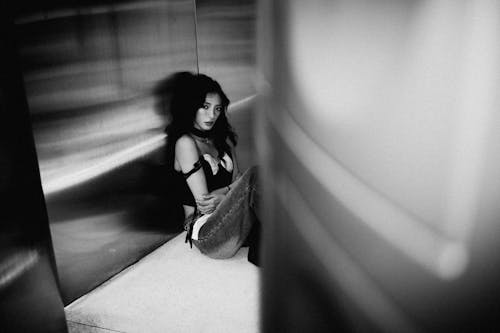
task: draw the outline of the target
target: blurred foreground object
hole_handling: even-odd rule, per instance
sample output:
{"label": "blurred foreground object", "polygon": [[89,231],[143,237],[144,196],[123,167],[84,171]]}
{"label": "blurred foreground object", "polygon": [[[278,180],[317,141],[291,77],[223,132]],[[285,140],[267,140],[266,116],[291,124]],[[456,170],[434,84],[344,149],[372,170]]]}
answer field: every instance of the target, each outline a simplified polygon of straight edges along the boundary
{"label": "blurred foreground object", "polygon": [[13,39],[13,23],[5,11],[0,13],[0,61],[2,75],[0,85],[0,198],[2,207],[0,221],[0,332],[53,332],[58,333],[67,331],[62,300],[59,294],[56,270],[47,216],[30,125],[28,107],[22,83],[22,77]]}
{"label": "blurred foreground object", "polygon": [[258,84],[262,98],[256,134],[258,151],[264,168],[266,226],[264,252],[263,328],[265,332],[341,331],[398,332],[485,330],[500,326],[497,316],[500,301],[496,295],[500,273],[498,237],[500,210],[496,201],[500,194],[500,116],[498,112],[499,35],[500,3],[493,1],[297,1],[260,2],[258,32]]}

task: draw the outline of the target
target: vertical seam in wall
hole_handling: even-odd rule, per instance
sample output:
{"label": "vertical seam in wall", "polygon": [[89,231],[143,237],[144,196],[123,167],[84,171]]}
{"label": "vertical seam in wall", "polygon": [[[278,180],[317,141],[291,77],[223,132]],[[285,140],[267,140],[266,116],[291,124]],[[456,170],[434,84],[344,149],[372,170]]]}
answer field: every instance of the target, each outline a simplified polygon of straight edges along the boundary
{"label": "vertical seam in wall", "polygon": [[196,58],[196,62],[197,74],[199,74],[199,62],[198,45],[198,41],[197,22],[197,11],[196,0],[193,0],[194,18],[195,37],[195,46]]}

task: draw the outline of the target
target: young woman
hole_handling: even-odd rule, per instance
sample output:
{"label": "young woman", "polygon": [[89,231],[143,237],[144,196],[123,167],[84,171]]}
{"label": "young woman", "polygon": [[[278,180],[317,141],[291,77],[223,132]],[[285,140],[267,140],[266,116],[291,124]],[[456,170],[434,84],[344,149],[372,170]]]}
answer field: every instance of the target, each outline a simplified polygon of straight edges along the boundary
{"label": "young woman", "polygon": [[186,239],[191,244],[195,244],[201,252],[213,258],[230,258],[244,245],[250,245],[249,260],[257,264],[258,221],[255,214],[256,204],[256,167],[251,168],[240,175],[236,158],[235,149],[237,138],[226,116],[229,100],[218,83],[206,75],[183,72],[176,75],[169,99],[168,108],[170,122],[167,128],[167,165],[173,176],[176,196],[184,208],[184,228],[187,232]]}

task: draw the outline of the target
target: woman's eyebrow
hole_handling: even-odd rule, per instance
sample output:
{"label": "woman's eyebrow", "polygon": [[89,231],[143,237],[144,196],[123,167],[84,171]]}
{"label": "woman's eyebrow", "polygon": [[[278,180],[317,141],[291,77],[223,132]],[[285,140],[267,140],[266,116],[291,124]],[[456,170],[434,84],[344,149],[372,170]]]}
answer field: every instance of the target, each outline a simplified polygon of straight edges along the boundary
{"label": "woman's eyebrow", "polygon": [[[217,106],[222,107],[223,106],[222,103],[220,104],[215,104],[216,107],[219,107]],[[204,102],[204,104],[213,105],[209,102]]]}

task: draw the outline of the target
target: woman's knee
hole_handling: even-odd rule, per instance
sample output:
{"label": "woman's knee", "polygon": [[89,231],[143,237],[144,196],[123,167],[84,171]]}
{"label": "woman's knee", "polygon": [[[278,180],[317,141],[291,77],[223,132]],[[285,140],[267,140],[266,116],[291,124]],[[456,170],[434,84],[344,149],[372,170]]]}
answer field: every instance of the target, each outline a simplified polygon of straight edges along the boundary
{"label": "woman's knee", "polygon": [[246,169],[241,178],[242,178],[243,182],[253,184],[257,183],[259,170],[257,166],[252,166],[247,169]]}

